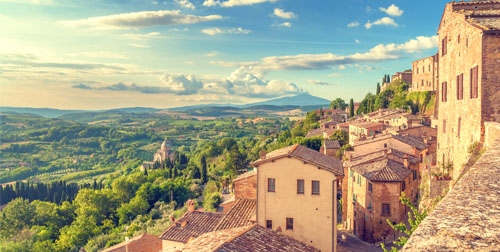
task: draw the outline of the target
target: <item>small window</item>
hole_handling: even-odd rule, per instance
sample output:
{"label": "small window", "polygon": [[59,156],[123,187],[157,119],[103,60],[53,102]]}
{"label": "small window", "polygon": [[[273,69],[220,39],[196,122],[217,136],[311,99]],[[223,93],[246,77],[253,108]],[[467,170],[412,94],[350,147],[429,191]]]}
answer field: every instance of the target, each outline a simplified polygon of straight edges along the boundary
{"label": "small window", "polygon": [[368,192],[370,192],[371,194],[372,190],[372,183],[368,182]]}
{"label": "small window", "polygon": [[401,186],[401,190],[404,191],[405,191],[406,187],[406,185],[405,181],[403,181]]}
{"label": "small window", "polygon": [[445,36],[442,40],[442,56],[445,56],[447,53],[447,37]]}
{"label": "small window", "polygon": [[362,176],[358,175],[358,185],[361,186],[361,177]]}
{"label": "small window", "polygon": [[382,209],[381,216],[388,216],[392,215],[390,213],[390,204],[388,203],[382,203]]}
{"label": "small window", "polygon": [[470,70],[470,98],[478,98],[478,66],[476,66],[472,68]]}
{"label": "small window", "polygon": [[312,182],[312,194],[315,195],[319,195],[320,193],[320,181],[314,180]]}
{"label": "small window", "polygon": [[442,82],[442,90],[441,88],[442,94],[441,94],[442,96],[442,102],[446,102],[447,100],[447,82]]}
{"label": "small window", "polygon": [[415,170],[411,171],[413,172],[413,180],[416,180],[417,178],[417,171]]}
{"label": "small window", "polygon": [[302,179],[298,179],[297,182],[297,194],[304,194],[304,180]]}
{"label": "small window", "polygon": [[457,93],[457,100],[462,100],[463,98],[463,74],[459,74],[456,79]]}
{"label": "small window", "polygon": [[275,192],[275,178],[268,178],[268,192]]}
{"label": "small window", "polygon": [[458,43],[460,43],[460,35],[458,35],[457,42]]}
{"label": "small window", "polygon": [[286,230],[293,230],[293,218],[288,218],[287,216],[286,221]]}
{"label": "small window", "polygon": [[460,137],[461,125],[461,117],[458,118],[457,127],[457,136]]}
{"label": "small window", "polygon": [[266,228],[268,229],[272,229],[272,220],[266,220]]}
{"label": "small window", "polygon": [[446,133],[446,119],[443,119],[443,133]]}

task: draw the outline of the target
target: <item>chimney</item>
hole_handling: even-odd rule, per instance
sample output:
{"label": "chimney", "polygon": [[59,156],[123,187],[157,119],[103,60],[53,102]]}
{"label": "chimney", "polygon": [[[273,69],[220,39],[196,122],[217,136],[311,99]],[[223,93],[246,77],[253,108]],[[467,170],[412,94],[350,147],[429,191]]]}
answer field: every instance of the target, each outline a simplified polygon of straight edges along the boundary
{"label": "chimney", "polygon": [[384,158],[388,158],[387,157],[388,152],[387,149],[384,149]]}
{"label": "chimney", "polygon": [[424,136],[423,137],[423,141],[427,146],[428,142],[428,138]]}
{"label": "chimney", "polygon": [[187,206],[188,204],[187,208],[188,212],[193,212],[195,210],[195,206],[193,200],[190,199],[189,201],[188,199]]}
{"label": "chimney", "polygon": [[265,150],[262,150],[259,152],[260,158],[261,159],[263,160],[266,159],[266,151]]}
{"label": "chimney", "polygon": [[417,153],[417,148],[415,147],[413,147],[414,156],[417,157],[418,156]]}
{"label": "chimney", "polygon": [[403,164],[404,168],[409,168],[408,158],[408,154],[405,154],[403,157]]}

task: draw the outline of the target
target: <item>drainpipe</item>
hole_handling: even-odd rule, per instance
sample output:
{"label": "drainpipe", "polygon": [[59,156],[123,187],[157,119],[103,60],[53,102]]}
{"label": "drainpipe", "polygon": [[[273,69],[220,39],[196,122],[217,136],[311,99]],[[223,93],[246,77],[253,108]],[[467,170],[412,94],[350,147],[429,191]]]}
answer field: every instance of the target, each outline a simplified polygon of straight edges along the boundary
{"label": "drainpipe", "polygon": [[336,252],[337,250],[337,178],[336,175],[332,182],[332,191],[333,203],[332,216],[333,220],[332,223],[333,237],[332,250],[330,251]]}

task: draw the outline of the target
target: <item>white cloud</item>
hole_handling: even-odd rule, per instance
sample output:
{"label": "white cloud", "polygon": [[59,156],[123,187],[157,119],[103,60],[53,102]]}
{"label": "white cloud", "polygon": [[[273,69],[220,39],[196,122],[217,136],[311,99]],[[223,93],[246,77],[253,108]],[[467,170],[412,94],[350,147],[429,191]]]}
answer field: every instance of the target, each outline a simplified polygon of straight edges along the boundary
{"label": "white cloud", "polygon": [[210,52],[205,54],[205,56],[209,57],[213,57],[217,56],[219,52],[217,51],[212,51]]}
{"label": "white cloud", "polygon": [[202,32],[208,35],[212,35],[211,36],[219,34],[246,34],[250,33],[250,30],[246,30],[240,27],[239,28],[235,28],[223,30],[219,28],[211,28],[203,29]]}
{"label": "white cloud", "polygon": [[79,53],[73,56],[77,56],[82,55],[89,58],[93,58],[110,59],[128,59],[129,57],[119,53],[108,51],[88,51],[90,52],[85,52]]}
{"label": "white cloud", "polygon": [[195,94],[199,92],[199,90],[203,88],[203,84],[200,80],[199,82],[194,75],[174,74],[164,74],[160,79],[164,85],[164,89],[165,88],[169,91],[176,94],[183,95]]}
{"label": "white cloud", "polygon": [[289,22],[284,22],[279,24],[275,25],[277,26],[284,27],[290,27],[293,25]]}
{"label": "white cloud", "polygon": [[195,9],[195,6],[188,0],[176,0],[176,3],[183,7],[183,8],[194,9]]}
{"label": "white cloud", "polygon": [[328,86],[331,85],[330,83],[317,80],[307,80],[308,83],[314,85]]}
{"label": "white cloud", "polygon": [[358,21],[354,21],[350,23],[346,26],[350,28],[357,27],[360,25]]}
{"label": "white cloud", "polygon": [[25,4],[43,5],[53,5],[54,3],[54,1],[52,0],[0,0],[0,3],[4,2],[7,3]]}
{"label": "white cloud", "polygon": [[387,14],[391,16],[400,16],[402,15],[404,11],[399,9],[400,8],[393,4],[392,4],[387,8],[380,7],[379,10],[386,13]]}
{"label": "white cloud", "polygon": [[147,11],[127,13],[113,15],[94,17],[83,19],[63,22],[66,24],[72,26],[89,27],[107,29],[125,29],[147,27],[161,25],[191,24],[222,19],[220,15],[199,16],[182,14],[179,10],[161,10],[157,11]]}
{"label": "white cloud", "polygon": [[357,44],[361,43],[361,41],[357,39],[355,39],[355,43]]}
{"label": "white cloud", "polygon": [[124,34],[123,36],[130,39],[135,40],[147,40],[151,38],[155,38],[159,36],[161,34],[158,32],[149,32],[151,33],[141,34]]}
{"label": "white cloud", "polygon": [[375,25],[386,26],[390,26],[397,27],[398,25],[392,18],[388,17],[384,17],[382,18],[377,20],[373,22],[368,21],[365,25],[364,25],[366,29],[370,29],[371,27]]}
{"label": "white cloud", "polygon": [[282,9],[279,8],[275,8],[274,11],[274,16],[285,19],[290,19],[295,18],[295,14],[292,12],[286,12]]}
{"label": "white cloud", "polygon": [[212,6],[230,7],[240,6],[245,5],[250,5],[263,3],[268,2],[273,3],[278,1],[276,0],[230,0],[226,1],[212,0],[206,0],[203,2],[203,6],[211,7]]}
{"label": "white cloud", "polygon": [[337,66],[341,69],[345,69],[345,64],[353,64],[359,62],[370,62],[383,61],[397,59],[404,55],[408,55],[420,51],[428,49],[437,48],[438,36],[427,37],[423,36],[419,36],[401,44],[380,44],[363,53],[356,53],[344,56],[331,53],[317,54],[302,54],[287,56],[272,56],[263,58],[257,62],[230,63],[226,62],[213,62],[211,63],[227,66],[233,66],[238,64],[243,66],[250,67],[257,72],[266,72],[272,70],[318,70],[331,68],[333,66]]}
{"label": "white cloud", "polygon": [[134,43],[129,43],[128,45],[135,47],[142,48],[147,48],[151,47],[149,45]]}

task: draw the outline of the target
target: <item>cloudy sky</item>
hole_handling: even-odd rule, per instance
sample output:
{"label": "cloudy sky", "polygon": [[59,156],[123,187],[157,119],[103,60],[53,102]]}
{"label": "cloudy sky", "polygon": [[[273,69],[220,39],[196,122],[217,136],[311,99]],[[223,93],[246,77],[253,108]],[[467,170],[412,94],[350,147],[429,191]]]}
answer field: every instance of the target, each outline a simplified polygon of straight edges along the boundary
{"label": "cloudy sky", "polygon": [[437,51],[437,28],[446,0],[403,1],[340,0],[167,0],[0,0],[0,106],[45,107],[68,109],[105,109],[135,106],[165,108],[195,104],[240,104],[305,93],[331,100],[336,98],[360,100],[369,92],[374,92],[377,83],[385,74],[410,69],[413,60],[432,55]]}

